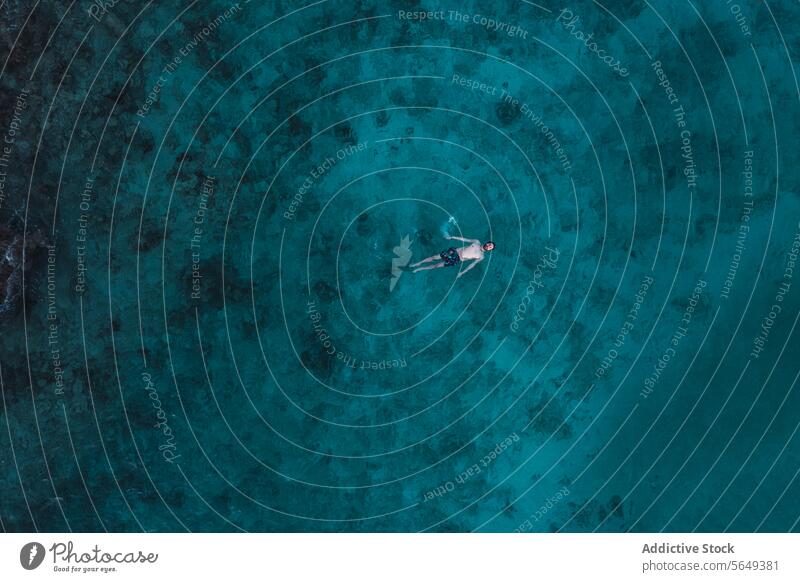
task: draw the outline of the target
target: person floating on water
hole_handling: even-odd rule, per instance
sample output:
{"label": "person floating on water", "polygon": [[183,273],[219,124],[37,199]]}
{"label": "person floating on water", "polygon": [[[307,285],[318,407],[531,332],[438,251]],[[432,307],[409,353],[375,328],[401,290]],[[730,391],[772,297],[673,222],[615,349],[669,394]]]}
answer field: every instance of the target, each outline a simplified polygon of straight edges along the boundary
{"label": "person floating on water", "polygon": [[[458,277],[463,275],[484,259],[485,252],[489,252],[494,249],[495,245],[491,240],[482,245],[480,241],[476,239],[470,239],[453,236],[444,236],[449,240],[457,240],[470,244],[457,249],[452,247],[440,253],[413,264],[409,267],[418,267],[413,272],[446,267],[455,266],[462,262],[472,260],[473,262],[464,269],[458,273]],[[421,267],[418,266],[435,261],[442,261],[429,266]]]}

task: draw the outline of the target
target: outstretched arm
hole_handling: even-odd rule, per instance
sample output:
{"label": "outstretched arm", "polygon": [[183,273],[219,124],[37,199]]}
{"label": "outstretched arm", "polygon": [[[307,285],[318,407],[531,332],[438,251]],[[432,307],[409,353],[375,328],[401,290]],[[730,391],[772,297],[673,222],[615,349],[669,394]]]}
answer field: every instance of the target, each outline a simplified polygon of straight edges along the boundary
{"label": "outstretched arm", "polygon": [[475,239],[469,239],[461,237],[455,236],[447,236],[446,239],[454,240],[458,240],[463,242],[472,243],[476,243],[480,242],[479,240]]}
{"label": "outstretched arm", "polygon": [[457,278],[463,275],[473,268],[480,262],[484,259],[482,258],[478,258],[480,259],[474,259],[472,263],[467,266],[467,268],[459,272],[457,276]]}

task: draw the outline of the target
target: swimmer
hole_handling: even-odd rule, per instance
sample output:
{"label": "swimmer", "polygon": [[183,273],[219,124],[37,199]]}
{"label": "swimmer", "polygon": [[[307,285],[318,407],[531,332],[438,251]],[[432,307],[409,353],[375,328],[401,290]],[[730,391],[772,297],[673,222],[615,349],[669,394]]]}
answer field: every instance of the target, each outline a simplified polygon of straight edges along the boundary
{"label": "swimmer", "polygon": [[[484,259],[485,253],[493,250],[495,246],[493,242],[489,241],[482,245],[480,241],[476,239],[469,239],[453,236],[444,237],[449,240],[457,240],[470,244],[457,249],[452,247],[438,254],[408,266],[413,267],[418,267],[413,272],[445,267],[455,266],[462,262],[469,261],[473,261],[467,268],[457,273],[459,277],[466,273]],[[433,265],[422,267],[418,266],[435,261],[442,261]]]}

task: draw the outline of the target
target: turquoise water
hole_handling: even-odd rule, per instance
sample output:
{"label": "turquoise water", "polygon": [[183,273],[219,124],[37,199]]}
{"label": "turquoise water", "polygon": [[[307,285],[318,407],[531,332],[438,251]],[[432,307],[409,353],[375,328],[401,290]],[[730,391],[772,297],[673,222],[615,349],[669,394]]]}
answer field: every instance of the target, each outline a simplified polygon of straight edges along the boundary
{"label": "turquoise water", "polygon": [[[798,153],[797,4],[788,2],[464,2],[318,1],[37,3],[34,8],[18,0],[0,8],[3,45],[0,210],[5,299],[0,347],[0,522],[5,531],[786,531],[798,529],[798,306],[797,255],[800,237]],[[409,265],[456,245],[445,236],[494,241],[497,247],[465,275],[449,267],[413,273]]]}

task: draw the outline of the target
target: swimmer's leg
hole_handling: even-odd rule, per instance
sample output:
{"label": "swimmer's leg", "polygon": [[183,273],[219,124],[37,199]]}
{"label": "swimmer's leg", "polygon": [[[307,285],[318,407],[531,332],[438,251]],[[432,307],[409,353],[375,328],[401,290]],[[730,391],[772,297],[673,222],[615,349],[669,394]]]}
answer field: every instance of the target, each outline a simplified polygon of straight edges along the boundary
{"label": "swimmer's leg", "polygon": [[430,266],[424,267],[419,267],[412,272],[416,272],[426,270],[434,269],[444,267],[447,265],[443,262]]}
{"label": "swimmer's leg", "polygon": [[434,261],[441,260],[441,256],[438,254],[433,256],[432,256],[422,260],[416,263],[409,265],[409,267],[416,267],[422,264]]}

